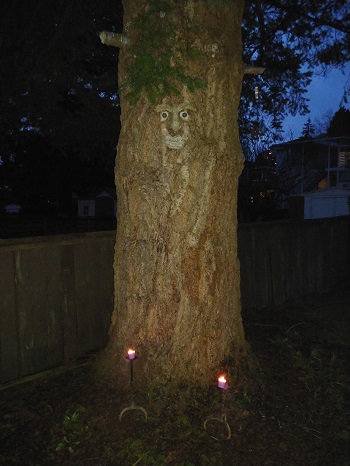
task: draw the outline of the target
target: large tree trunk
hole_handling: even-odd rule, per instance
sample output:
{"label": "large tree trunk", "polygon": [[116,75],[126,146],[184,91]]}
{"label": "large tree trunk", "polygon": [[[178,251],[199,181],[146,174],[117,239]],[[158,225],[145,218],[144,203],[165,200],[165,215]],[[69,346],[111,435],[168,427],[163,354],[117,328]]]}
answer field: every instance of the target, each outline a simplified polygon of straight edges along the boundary
{"label": "large tree trunk", "polygon": [[[202,79],[206,86],[191,93],[183,83],[176,82],[180,95],[166,96],[152,105],[144,94],[133,107],[126,97],[127,91],[121,93],[122,123],[116,166],[116,179],[118,198],[118,220],[115,254],[115,305],[110,332],[110,340],[105,356],[111,370],[122,385],[127,385],[129,370],[124,358],[129,346],[135,347],[139,358],[137,362],[138,379],[152,386],[160,381],[209,385],[228,358],[237,366],[246,346],[241,318],[240,295],[240,273],[237,252],[237,186],[243,163],[237,125],[237,113],[244,70],[241,54],[241,25],[243,2],[239,0],[226,1],[202,0],[167,1],[174,9],[152,13],[147,6],[158,2],[124,0],[124,23],[131,45],[137,47],[138,29],[133,27],[135,18],[142,13],[158,15],[159,22],[168,21],[176,25],[176,39],[170,52],[183,63],[188,74]],[[128,66],[136,57],[126,44],[120,50],[119,85],[128,77]],[[190,60],[189,55],[178,49],[196,50],[198,57]]]}

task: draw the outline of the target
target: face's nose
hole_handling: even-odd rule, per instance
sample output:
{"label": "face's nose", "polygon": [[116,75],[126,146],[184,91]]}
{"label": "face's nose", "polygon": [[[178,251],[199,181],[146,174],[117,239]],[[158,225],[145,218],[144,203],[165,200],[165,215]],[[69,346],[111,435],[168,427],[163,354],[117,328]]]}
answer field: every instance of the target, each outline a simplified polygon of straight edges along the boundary
{"label": "face's nose", "polygon": [[178,112],[174,111],[172,114],[172,120],[170,126],[171,130],[175,133],[176,133],[181,129],[183,124],[179,116]]}

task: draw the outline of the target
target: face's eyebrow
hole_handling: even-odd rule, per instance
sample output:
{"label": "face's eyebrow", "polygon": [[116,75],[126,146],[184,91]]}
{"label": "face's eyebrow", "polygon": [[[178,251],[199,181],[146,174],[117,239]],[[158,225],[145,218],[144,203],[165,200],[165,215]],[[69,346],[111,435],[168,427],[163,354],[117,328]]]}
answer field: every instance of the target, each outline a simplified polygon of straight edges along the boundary
{"label": "face's eyebrow", "polygon": [[155,109],[155,111],[159,113],[163,111],[167,111],[172,113],[174,109],[170,105],[164,104],[160,104],[162,105],[158,105]]}
{"label": "face's eyebrow", "polygon": [[188,102],[186,102],[182,104],[177,107],[179,112],[185,110],[189,110],[196,111],[195,107],[190,103]]}

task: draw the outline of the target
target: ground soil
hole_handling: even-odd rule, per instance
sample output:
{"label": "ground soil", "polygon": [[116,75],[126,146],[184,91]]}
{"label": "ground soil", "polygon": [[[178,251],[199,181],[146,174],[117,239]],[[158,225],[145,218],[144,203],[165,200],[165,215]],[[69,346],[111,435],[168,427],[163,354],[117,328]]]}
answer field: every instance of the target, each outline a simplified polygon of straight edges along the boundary
{"label": "ground soil", "polygon": [[[260,366],[251,389],[242,391],[228,390],[224,402],[220,402],[220,391],[214,385],[187,408],[179,408],[180,395],[166,406],[137,393],[135,401],[147,409],[148,418],[147,423],[141,410],[128,410],[119,421],[121,410],[130,404],[130,400],[123,398],[112,387],[94,380],[90,357],[30,381],[1,388],[0,394],[0,465],[122,465],[168,465],[304,466],[314,465],[350,466],[350,417],[349,362],[350,286],[345,286],[325,296],[313,297],[277,308],[246,312],[244,316],[246,335],[259,362]],[[206,430],[202,427],[207,419]]]}

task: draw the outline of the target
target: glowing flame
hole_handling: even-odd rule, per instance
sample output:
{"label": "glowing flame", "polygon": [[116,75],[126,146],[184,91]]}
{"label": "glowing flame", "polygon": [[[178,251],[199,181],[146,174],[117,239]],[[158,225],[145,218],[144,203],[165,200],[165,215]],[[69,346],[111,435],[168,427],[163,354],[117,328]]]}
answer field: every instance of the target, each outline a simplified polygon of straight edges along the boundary
{"label": "glowing flame", "polygon": [[228,388],[227,383],[227,381],[224,375],[222,375],[218,377],[218,387],[223,389],[227,389]]}
{"label": "glowing flame", "polygon": [[128,348],[128,357],[130,360],[135,358],[135,349],[134,351],[131,347],[129,350]]}

